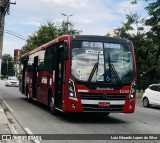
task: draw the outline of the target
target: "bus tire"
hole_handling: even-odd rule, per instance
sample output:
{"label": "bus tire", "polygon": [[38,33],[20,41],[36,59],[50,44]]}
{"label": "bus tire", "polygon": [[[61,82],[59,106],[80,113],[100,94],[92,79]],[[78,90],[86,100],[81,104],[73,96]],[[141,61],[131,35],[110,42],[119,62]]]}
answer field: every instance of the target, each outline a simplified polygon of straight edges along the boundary
{"label": "bus tire", "polygon": [[57,109],[56,111],[55,106],[54,102],[55,104],[54,98],[52,92],[50,92],[49,97],[49,104],[48,102],[50,112],[52,113],[50,114],[57,115]]}
{"label": "bus tire", "polygon": [[27,101],[30,102],[31,102],[31,98],[30,98],[28,86],[26,86],[26,93]]}

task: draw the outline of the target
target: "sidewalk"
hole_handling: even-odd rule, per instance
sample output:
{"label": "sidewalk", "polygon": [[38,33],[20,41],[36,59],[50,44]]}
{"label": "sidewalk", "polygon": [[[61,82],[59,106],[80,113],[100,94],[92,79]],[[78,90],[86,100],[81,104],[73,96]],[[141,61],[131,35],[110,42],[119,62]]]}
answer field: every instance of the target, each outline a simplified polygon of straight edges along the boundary
{"label": "sidewalk", "polygon": [[[17,136],[20,135],[25,136],[29,134],[25,132],[23,128],[20,124],[19,122],[14,115],[13,111],[12,110],[9,106],[5,101],[6,100],[4,100],[2,95],[4,94],[3,91],[3,90],[7,90],[5,86],[5,80],[1,80],[0,78],[0,143],[31,143],[35,142],[32,140],[32,141],[20,139],[11,140],[1,140],[4,139],[6,137],[5,135],[8,135],[9,135],[9,137],[7,136],[8,138],[10,139],[12,134],[13,135]],[[3,135],[3,139],[2,137],[3,134],[4,136]]]}
{"label": "sidewalk", "polygon": [[[12,126],[8,120],[3,109],[1,105],[0,106],[0,139],[2,138],[2,135],[11,134],[15,134],[14,130]],[[6,141],[0,140],[0,142],[1,143],[17,143],[14,141]]]}

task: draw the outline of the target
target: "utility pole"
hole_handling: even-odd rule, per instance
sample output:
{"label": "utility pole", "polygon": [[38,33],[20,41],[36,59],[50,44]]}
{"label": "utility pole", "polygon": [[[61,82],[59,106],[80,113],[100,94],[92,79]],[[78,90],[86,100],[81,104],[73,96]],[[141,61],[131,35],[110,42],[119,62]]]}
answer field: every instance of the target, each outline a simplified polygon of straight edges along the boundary
{"label": "utility pole", "polygon": [[70,15],[67,15],[63,13],[61,13],[62,15],[67,17],[67,34],[70,34],[68,33],[69,29],[69,17],[74,16],[74,14]]}
{"label": "utility pole", "polygon": [[13,3],[9,1],[11,0],[0,0],[0,78],[1,76],[1,70],[2,60],[2,56],[3,42],[4,27],[5,15],[8,14],[9,16],[9,12],[10,4],[17,4],[15,2]]}
{"label": "utility pole", "polygon": [[8,76],[8,58],[6,62],[7,66],[7,78]]}

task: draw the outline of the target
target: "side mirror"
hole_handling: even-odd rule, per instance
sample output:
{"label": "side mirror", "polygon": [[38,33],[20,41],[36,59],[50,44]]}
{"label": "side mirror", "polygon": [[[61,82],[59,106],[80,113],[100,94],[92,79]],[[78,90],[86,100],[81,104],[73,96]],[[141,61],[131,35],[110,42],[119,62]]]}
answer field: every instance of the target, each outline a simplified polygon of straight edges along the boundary
{"label": "side mirror", "polygon": [[68,52],[68,41],[66,40],[64,40],[64,45],[63,43],[64,47],[64,57],[63,55],[64,60],[68,60],[69,59]]}
{"label": "side mirror", "polygon": [[66,47],[64,47],[64,57],[63,55],[64,60],[68,60],[69,59],[68,52],[68,48]]}
{"label": "side mirror", "polygon": [[68,41],[66,40],[65,39],[63,44],[65,48],[66,47],[68,46]]}

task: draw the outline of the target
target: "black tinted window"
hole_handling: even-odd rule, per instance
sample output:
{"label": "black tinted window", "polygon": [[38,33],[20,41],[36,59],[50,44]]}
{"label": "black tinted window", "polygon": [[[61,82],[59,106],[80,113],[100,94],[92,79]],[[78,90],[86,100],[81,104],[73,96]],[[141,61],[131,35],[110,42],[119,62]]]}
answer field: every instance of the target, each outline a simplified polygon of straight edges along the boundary
{"label": "black tinted window", "polygon": [[54,63],[55,55],[55,51],[56,47],[55,46],[51,46],[47,48],[45,54],[45,61],[44,59],[45,70],[50,71],[52,71],[54,68]]}
{"label": "black tinted window", "polygon": [[149,87],[151,90],[158,91],[159,87],[158,89],[158,85],[154,85]]}

